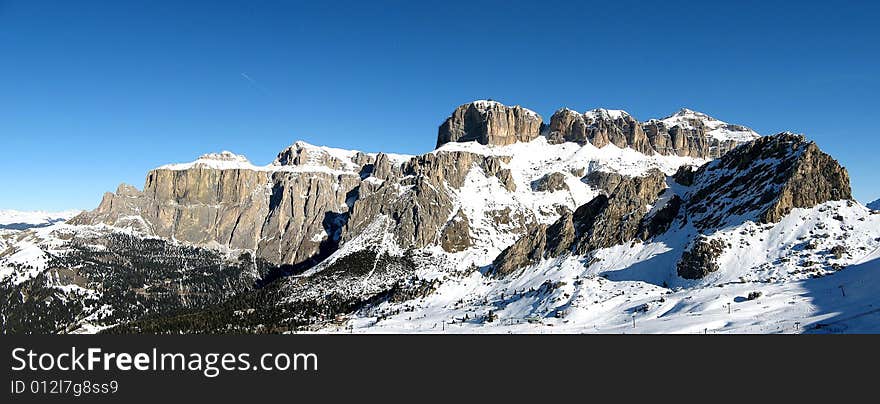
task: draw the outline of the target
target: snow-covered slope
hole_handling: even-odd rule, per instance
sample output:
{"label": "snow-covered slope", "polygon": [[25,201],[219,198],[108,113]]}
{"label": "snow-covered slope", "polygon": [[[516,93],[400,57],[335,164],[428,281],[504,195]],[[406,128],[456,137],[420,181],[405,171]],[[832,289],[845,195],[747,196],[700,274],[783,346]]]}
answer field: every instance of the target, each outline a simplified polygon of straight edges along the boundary
{"label": "snow-covered slope", "polygon": [[[647,238],[618,239],[613,247],[561,255],[546,255],[537,263],[507,275],[493,276],[494,267],[473,257],[494,252],[491,248],[454,254],[433,250],[437,263],[419,271],[418,277],[441,284],[435,292],[417,300],[400,303],[387,302],[359,313],[350,325],[364,332],[778,332],[826,331],[835,312],[849,310],[860,319],[873,313],[869,307],[879,301],[867,292],[847,301],[813,296],[811,290],[828,290],[829,280],[853,268],[855,284],[876,283],[870,270],[880,248],[880,215],[850,200],[847,174],[836,162],[801,137],[785,133],[750,143],[698,169],[690,180],[676,177],[654,206],[645,206],[649,216],[678,198],[682,206],[668,230]],[[635,176],[644,175],[648,166],[670,172],[661,160],[638,159],[637,169],[624,170],[626,158],[605,148],[588,160],[595,166],[603,166]],[[719,246],[717,256],[698,263],[706,271],[693,277],[683,275],[680,264],[685,253],[693,250],[697,239]],[[460,200],[464,209],[494,204],[491,195],[505,194],[488,183],[475,182],[468,190],[474,201]],[[625,222],[575,223],[571,233],[546,234],[546,241],[580,237],[578,226],[623,226]],[[513,155],[514,178],[533,172],[547,172],[547,166],[536,170],[528,158]],[[549,165],[566,171],[568,162],[585,160],[556,154]],[[860,323],[858,331],[880,331],[880,321]],[[535,156],[554,155],[538,145],[529,145]],[[484,152],[480,147],[468,144],[453,146]],[[517,253],[534,257],[535,252],[519,249]],[[544,241],[534,241],[542,255]],[[494,239],[495,245],[505,245],[506,240]],[[834,319],[839,330],[845,320]],[[633,320],[641,325],[631,330]],[[624,218],[634,212],[622,211]],[[521,238],[528,242],[533,234]]]}
{"label": "snow-covered slope", "polygon": [[[443,281],[436,292],[420,300],[397,304],[385,303],[369,311],[365,311],[352,321],[355,332],[505,333],[510,332],[551,333],[705,333],[880,332],[880,312],[876,292],[880,284],[880,216],[856,204],[833,202],[809,209],[798,209],[776,225],[759,225],[750,221],[728,228],[714,235],[733,247],[720,258],[721,268],[714,276],[698,281],[687,281],[675,276],[675,263],[686,238],[687,229],[647,243],[636,243],[599,250],[591,260],[571,256],[544,262],[511,278],[495,279],[478,272],[442,273],[423,269],[422,276]],[[830,251],[839,245],[850,246],[838,257]]]}
{"label": "snow-covered slope", "polygon": [[72,227],[59,222],[58,223],[34,226],[25,230],[0,230],[0,284],[7,281],[17,284],[32,278],[44,271],[46,267],[48,254],[56,254],[62,250],[65,241],[58,237],[57,231],[61,229],[68,229]]}

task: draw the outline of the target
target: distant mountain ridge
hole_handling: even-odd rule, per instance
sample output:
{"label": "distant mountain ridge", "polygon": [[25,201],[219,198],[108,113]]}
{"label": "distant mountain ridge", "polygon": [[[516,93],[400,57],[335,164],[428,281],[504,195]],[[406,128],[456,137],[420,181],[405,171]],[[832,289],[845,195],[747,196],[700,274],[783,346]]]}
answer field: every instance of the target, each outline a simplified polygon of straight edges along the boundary
{"label": "distant mountain ridge", "polygon": [[38,227],[44,227],[49,226],[55,223],[66,221],[83,212],[79,210],[73,210],[57,212],[33,211],[0,210],[0,229],[21,230]]}

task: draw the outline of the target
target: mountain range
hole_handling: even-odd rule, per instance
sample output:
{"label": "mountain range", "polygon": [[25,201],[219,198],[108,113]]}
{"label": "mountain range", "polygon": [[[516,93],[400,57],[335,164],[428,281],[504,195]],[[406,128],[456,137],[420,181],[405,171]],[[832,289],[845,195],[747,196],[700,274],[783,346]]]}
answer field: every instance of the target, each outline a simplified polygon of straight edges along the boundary
{"label": "mountain range", "polygon": [[847,169],[803,136],[785,132],[766,136],[685,108],[665,118],[640,122],[625,111],[600,109],[578,112],[563,107],[548,122],[531,110],[484,99],[459,106],[438,128],[436,150],[418,156],[352,151],[297,142],[279,152],[271,164],[259,167],[231,152],[207,154],[190,163],[170,164],[149,171],[142,189],[123,183],[94,209],[62,223],[36,228],[4,229],[0,236],[0,302],[4,332],[66,333],[437,332],[703,332],[880,332],[876,293],[880,284],[880,213],[853,200]]}

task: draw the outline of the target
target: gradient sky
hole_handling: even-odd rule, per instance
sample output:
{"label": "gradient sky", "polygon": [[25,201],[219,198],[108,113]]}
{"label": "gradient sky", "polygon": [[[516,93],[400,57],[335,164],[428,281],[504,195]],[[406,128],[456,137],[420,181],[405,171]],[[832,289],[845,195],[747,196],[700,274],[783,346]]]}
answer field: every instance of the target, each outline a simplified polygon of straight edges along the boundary
{"label": "gradient sky", "polygon": [[38,210],[91,209],[122,181],[142,187],[147,170],[166,163],[190,161],[207,152],[229,150],[246,155],[256,164],[268,164],[282,148],[299,139],[318,144],[370,151],[421,154],[434,148],[437,127],[457,105],[485,97],[534,109],[548,119],[561,106],[582,110],[601,107],[625,109],[641,120],[665,116],[684,106],[769,134],[785,130],[804,133],[849,168],[856,197],[864,202],[880,198],[880,138],[877,134],[880,60],[880,6],[875,2],[718,2],[544,1],[346,2],[216,1],[0,1],[0,209]]}

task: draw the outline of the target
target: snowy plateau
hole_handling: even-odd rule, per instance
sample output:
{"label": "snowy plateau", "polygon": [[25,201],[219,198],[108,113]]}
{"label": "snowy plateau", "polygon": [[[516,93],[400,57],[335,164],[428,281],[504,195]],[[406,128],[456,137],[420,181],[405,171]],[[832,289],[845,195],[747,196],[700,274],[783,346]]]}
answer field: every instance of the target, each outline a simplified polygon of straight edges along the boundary
{"label": "snowy plateau", "polygon": [[93,211],[54,214],[0,211],[0,322],[4,333],[695,333],[880,333],[880,205],[863,205],[852,198],[847,171],[804,136],[785,133],[766,136],[685,108],[662,119],[640,122],[624,111],[595,109],[583,113],[561,108],[547,124],[535,111],[485,100],[461,105],[439,129],[437,149],[420,156],[359,152],[297,142],[282,151],[270,165],[258,166],[231,152],[207,154],[193,162],[161,166],[149,173],[142,189],[123,184]]}

